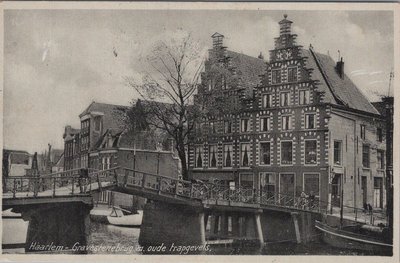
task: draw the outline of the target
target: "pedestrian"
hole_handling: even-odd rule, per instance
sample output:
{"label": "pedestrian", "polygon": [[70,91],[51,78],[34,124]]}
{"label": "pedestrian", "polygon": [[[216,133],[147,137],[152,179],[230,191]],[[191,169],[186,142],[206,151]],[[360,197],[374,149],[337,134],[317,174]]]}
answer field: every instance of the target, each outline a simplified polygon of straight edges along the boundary
{"label": "pedestrian", "polygon": [[307,201],[306,202],[307,197],[306,193],[303,191],[302,191],[300,196],[300,200],[299,205],[302,209],[306,209],[305,208]]}
{"label": "pedestrian", "polygon": [[310,193],[308,197],[309,201],[309,207],[310,209],[314,207],[315,196],[313,192],[314,191],[310,191]]}

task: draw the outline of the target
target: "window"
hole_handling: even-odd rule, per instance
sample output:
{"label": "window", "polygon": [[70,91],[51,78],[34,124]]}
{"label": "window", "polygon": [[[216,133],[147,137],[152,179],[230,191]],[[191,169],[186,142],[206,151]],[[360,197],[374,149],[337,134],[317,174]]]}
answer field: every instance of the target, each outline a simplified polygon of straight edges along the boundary
{"label": "window", "polygon": [[269,131],[271,129],[270,126],[270,117],[261,117],[260,120],[260,130],[263,131]]}
{"label": "window", "polygon": [[250,189],[254,189],[254,174],[252,173],[240,173],[239,176],[239,183],[240,187]]}
{"label": "window", "polygon": [[305,105],[310,103],[310,91],[308,90],[300,90],[299,93],[299,104],[301,105]]}
{"label": "window", "polygon": [[293,152],[292,147],[292,142],[281,142],[281,164],[287,165],[292,164],[293,160],[292,159]]}
{"label": "window", "polygon": [[334,141],[334,165],[341,165],[342,163],[342,142],[340,141]]}
{"label": "window", "polygon": [[224,76],[223,79],[223,89],[226,89],[224,90],[229,89],[229,86],[228,85],[226,76]]}
{"label": "window", "polygon": [[95,117],[94,120],[94,130],[96,131],[100,131],[101,127],[101,117]]}
{"label": "window", "polygon": [[376,168],[380,169],[384,169],[385,168],[384,165],[385,165],[384,162],[384,151],[380,150],[377,150],[377,155],[378,167]]}
{"label": "window", "polygon": [[291,128],[291,116],[282,116],[282,130],[290,130]]}
{"label": "window", "polygon": [[197,134],[201,134],[201,127],[202,127],[201,123],[195,123],[195,133]]}
{"label": "window", "polygon": [[383,140],[383,133],[382,128],[377,128],[377,138],[378,142],[382,142]]}
{"label": "window", "polygon": [[316,151],[317,153],[317,141],[315,140],[306,140],[305,143],[305,164],[316,164],[317,158]]}
{"label": "window", "polygon": [[233,157],[232,159],[233,151],[233,146],[231,145],[224,145],[223,154],[223,159],[224,157],[223,163],[224,161],[223,166],[226,167],[232,167],[232,163]]}
{"label": "window", "polygon": [[365,140],[365,125],[360,125],[360,135],[363,140]]}
{"label": "window", "polygon": [[261,172],[260,175],[260,189],[262,194],[266,193],[265,197],[270,198],[274,196],[275,192],[276,177],[274,173]]}
{"label": "window", "polygon": [[228,120],[225,120],[224,123],[224,132],[225,134],[232,133],[232,122]]}
{"label": "window", "polygon": [[281,70],[279,69],[274,69],[276,70],[272,70],[272,84],[276,84],[281,83]]}
{"label": "window", "polygon": [[209,148],[209,167],[215,168],[216,166],[217,168],[217,146],[215,145],[210,145]]}
{"label": "window", "polygon": [[216,123],[214,122],[209,122],[210,128],[210,132],[211,134],[215,134],[216,132]]}
{"label": "window", "polygon": [[283,106],[289,106],[290,104],[290,92],[281,92],[280,95],[280,105]]}
{"label": "window", "polygon": [[241,144],[241,166],[244,167],[249,167],[250,165],[250,144]]}
{"label": "window", "polygon": [[304,174],[304,192],[309,195],[311,193],[315,195],[315,196],[319,196],[319,174]]}
{"label": "window", "polygon": [[264,93],[263,98],[262,104],[264,108],[268,108],[272,107],[272,94],[265,94]]}
{"label": "window", "polygon": [[199,146],[195,147],[195,167],[197,168],[201,168],[203,165],[203,157],[204,159],[203,152],[203,146]]}
{"label": "window", "polygon": [[362,161],[363,167],[368,168],[370,167],[370,154],[369,145],[363,145],[362,156]]}
{"label": "window", "polygon": [[270,165],[271,163],[271,155],[270,142],[263,142],[265,143],[260,143],[260,164],[263,165]]}
{"label": "window", "polygon": [[250,119],[241,119],[241,132],[248,132],[250,131],[249,120]]}
{"label": "window", "polygon": [[306,129],[315,129],[315,114],[306,114],[305,117],[305,125]]}
{"label": "window", "polygon": [[297,67],[289,67],[288,70],[288,82],[293,82],[297,81]]}

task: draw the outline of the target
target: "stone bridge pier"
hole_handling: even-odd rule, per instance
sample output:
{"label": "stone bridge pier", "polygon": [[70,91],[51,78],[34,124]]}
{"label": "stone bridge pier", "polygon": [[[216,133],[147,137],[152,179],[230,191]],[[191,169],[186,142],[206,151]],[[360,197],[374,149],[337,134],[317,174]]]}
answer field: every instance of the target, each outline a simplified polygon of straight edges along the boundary
{"label": "stone bridge pier", "polygon": [[87,253],[84,250],[72,251],[73,247],[78,248],[87,245],[90,229],[90,210],[93,206],[82,202],[75,202],[71,203],[61,203],[51,204],[33,205],[16,208],[13,210],[21,213],[24,221],[29,221],[25,247],[25,252],[35,252],[39,253],[55,251],[71,251],[74,253]]}
{"label": "stone bridge pier", "polygon": [[152,247],[164,244],[167,248],[167,253],[171,246],[200,246],[206,244],[204,211],[202,207],[192,207],[184,205],[179,205],[153,201],[148,201],[144,208],[143,218],[139,238],[139,244],[145,248],[150,246]]}

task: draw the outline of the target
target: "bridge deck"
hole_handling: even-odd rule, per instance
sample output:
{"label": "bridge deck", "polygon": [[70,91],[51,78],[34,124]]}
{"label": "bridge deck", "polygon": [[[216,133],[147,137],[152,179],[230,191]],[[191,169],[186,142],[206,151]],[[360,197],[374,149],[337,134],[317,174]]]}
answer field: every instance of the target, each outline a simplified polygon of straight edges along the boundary
{"label": "bridge deck", "polygon": [[11,200],[23,199],[26,204],[26,199],[36,199],[44,201],[45,197],[52,198],[60,196],[64,202],[68,196],[72,199],[77,196],[88,195],[95,191],[99,191],[112,187],[115,191],[137,195],[150,199],[176,204],[183,204],[196,208],[239,211],[270,210],[286,212],[294,212],[301,211],[309,213],[326,213],[327,203],[322,202],[316,198],[310,199],[285,193],[263,191],[240,187],[235,189],[206,182],[194,182],[186,181],[155,174],[148,173],[126,168],[115,167],[111,169],[83,174],[77,174],[77,170],[67,171],[37,178],[38,177],[20,177],[6,178],[3,187],[3,205],[16,202]]}

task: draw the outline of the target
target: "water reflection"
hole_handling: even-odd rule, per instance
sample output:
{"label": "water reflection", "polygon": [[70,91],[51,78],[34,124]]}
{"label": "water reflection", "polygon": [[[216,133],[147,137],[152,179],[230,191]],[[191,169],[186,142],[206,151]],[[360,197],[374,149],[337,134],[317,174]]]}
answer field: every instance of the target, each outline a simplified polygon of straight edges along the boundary
{"label": "water reflection", "polygon": [[[131,228],[109,225],[96,222],[91,222],[91,228],[88,245],[94,247],[88,254],[144,254],[140,251],[138,241],[140,228]],[[269,243],[266,247],[261,250],[256,247],[244,247],[240,246],[232,247],[212,247],[210,252],[205,253],[211,255],[300,255],[366,255],[357,251],[341,249],[330,247],[322,243],[316,242],[308,244],[284,243]],[[20,219],[3,219],[3,244],[24,244],[26,237],[28,223]],[[25,253],[22,247],[17,249],[4,249],[2,253]]]}

